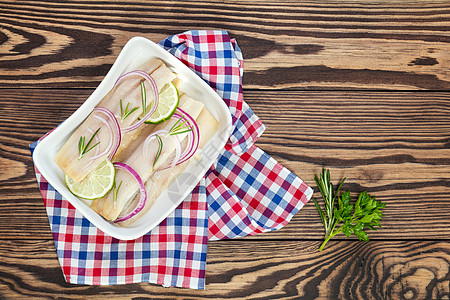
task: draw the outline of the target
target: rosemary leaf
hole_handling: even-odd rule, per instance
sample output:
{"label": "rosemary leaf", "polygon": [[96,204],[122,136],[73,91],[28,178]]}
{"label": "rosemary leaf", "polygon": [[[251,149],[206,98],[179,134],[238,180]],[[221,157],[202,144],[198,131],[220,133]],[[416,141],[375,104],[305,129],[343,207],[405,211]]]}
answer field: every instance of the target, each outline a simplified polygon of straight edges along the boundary
{"label": "rosemary leaf", "polygon": [[94,148],[99,144],[101,143],[99,142],[97,142],[97,143],[87,150],[86,151],[85,153],[87,153]]}
{"label": "rosemary leaf", "polygon": [[138,107],[136,107],[132,109],[129,111],[129,107],[130,103],[129,102],[123,111],[123,109],[122,98],[120,101],[121,117],[121,121],[125,120],[125,119],[135,111],[138,110]]}
{"label": "rosemary leaf", "polygon": [[87,153],[93,149],[101,143],[99,142],[97,143],[91,147],[90,146],[93,140],[100,130],[102,128],[98,128],[94,133],[89,140],[87,144],[85,144],[85,140],[86,138],[85,136],[81,136],[78,143],[79,156],[79,160],[80,159]]}
{"label": "rosemary leaf", "polygon": [[142,79],[140,82],[141,90],[142,100],[142,104],[143,116],[147,115],[146,114],[146,106],[147,108],[146,99],[146,91],[145,87],[144,82]]}
{"label": "rosemary leaf", "polygon": [[[185,133],[192,131],[192,129],[186,119],[180,125],[179,123],[181,122],[182,118],[179,118],[174,124],[169,131],[170,136],[171,135],[175,135]],[[184,126],[185,125],[187,126]]]}
{"label": "rosemary leaf", "polygon": [[153,163],[153,166],[152,167],[154,168],[156,163],[160,156],[162,151],[163,145],[163,144],[162,140],[159,135],[155,135],[157,139],[159,144],[155,159]]}
{"label": "rosemary leaf", "polygon": [[169,133],[173,132],[175,128],[176,128],[178,124],[182,119],[181,118],[177,120],[173,125],[169,131]]}
{"label": "rosemary leaf", "polygon": [[171,133],[171,135],[175,135],[184,133],[191,132],[192,130],[192,128],[189,128],[183,131],[178,131]]}
{"label": "rosemary leaf", "polygon": [[116,183],[114,180],[113,187],[113,202],[115,206],[118,198],[118,193],[121,186],[123,182],[122,180],[117,188],[116,187]]}
{"label": "rosemary leaf", "polygon": [[80,154],[83,150],[85,139],[85,137],[83,136],[81,136],[78,143],[78,148]]}

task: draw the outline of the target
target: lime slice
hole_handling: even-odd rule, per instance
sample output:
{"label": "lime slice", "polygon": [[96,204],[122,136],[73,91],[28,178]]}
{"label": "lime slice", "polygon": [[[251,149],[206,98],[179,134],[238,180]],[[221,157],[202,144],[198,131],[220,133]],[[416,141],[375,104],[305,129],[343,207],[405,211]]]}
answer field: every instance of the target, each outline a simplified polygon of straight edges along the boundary
{"label": "lime slice", "polygon": [[110,191],[113,185],[115,178],[115,170],[114,166],[111,161],[105,160],[86,178],[77,184],[73,179],[66,175],[65,176],[65,181],[68,188],[73,194],[81,198],[87,199],[91,200],[103,197]]}
{"label": "lime slice", "polygon": [[154,124],[158,124],[162,122],[171,118],[177,107],[179,102],[179,94],[177,89],[172,82],[165,85],[164,86],[159,94],[159,102],[156,110],[145,123]]}

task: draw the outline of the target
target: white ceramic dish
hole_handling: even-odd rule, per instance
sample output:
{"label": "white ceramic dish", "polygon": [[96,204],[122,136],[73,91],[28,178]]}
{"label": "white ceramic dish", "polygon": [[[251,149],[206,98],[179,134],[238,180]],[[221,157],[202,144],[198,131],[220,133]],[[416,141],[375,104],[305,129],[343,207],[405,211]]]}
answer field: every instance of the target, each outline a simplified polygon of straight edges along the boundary
{"label": "white ceramic dish", "polygon": [[[161,222],[184,200],[197,184],[217,157],[231,133],[231,119],[229,111],[221,98],[197,75],[172,55],[151,41],[141,37],[134,37],[126,44],[108,73],[90,97],[66,120],[39,143],[34,152],[33,157],[34,163],[42,174],[54,188],[78,210],[87,219],[105,233],[119,239],[126,240],[136,239],[149,232]],[[131,227],[122,227],[107,221],[95,212],[82,200],[72,194],[65,185],[63,172],[54,161],[55,155],[74,131],[78,127],[112,87],[117,78],[125,72],[134,70],[152,57],[157,57],[161,59],[178,73],[178,77],[183,81],[182,91],[197,100],[203,102],[212,115],[220,122],[218,130],[201,152],[190,164],[187,168],[167,190],[162,193],[150,210]]]}

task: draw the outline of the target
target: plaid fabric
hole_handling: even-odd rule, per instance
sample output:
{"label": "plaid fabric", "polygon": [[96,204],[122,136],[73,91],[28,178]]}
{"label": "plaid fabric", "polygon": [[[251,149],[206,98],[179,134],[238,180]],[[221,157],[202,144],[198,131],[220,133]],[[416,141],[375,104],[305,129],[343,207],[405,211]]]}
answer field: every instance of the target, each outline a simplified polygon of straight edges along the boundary
{"label": "plaid fabric", "polygon": [[264,131],[265,127],[259,119],[250,108],[243,100],[242,86],[243,64],[242,52],[234,39],[230,39],[227,33],[223,31],[189,31],[181,34],[172,36],[158,43],[189,67],[208,83],[222,98],[229,108],[234,126],[233,133],[230,137],[225,149],[234,153],[241,153],[246,151]]}
{"label": "plaid fabric", "polygon": [[[236,42],[223,31],[189,31],[166,39],[159,43],[201,76],[226,102],[232,116],[234,129],[226,146],[214,164],[192,192],[171,215],[153,230],[139,239],[128,241],[118,240],[106,235],[88,221],[44,179],[36,168],[36,176],[44,201],[56,247],[57,255],[67,282],[79,284],[106,285],[140,282],[148,282],[162,285],[201,289],[205,288],[207,241],[212,240],[241,237],[278,229],[284,226],[312,196],[312,189],[253,143],[264,132],[264,125],[243,100],[241,83],[243,61],[241,52]],[[29,145],[32,152],[38,142]]]}
{"label": "plaid fabric", "polygon": [[214,240],[239,237],[280,229],[290,221],[294,214],[310,199],[311,189],[296,176],[259,148],[253,145],[246,152],[239,156],[227,151],[225,151],[219,158],[215,169],[207,175],[207,187],[209,211],[209,239]]}

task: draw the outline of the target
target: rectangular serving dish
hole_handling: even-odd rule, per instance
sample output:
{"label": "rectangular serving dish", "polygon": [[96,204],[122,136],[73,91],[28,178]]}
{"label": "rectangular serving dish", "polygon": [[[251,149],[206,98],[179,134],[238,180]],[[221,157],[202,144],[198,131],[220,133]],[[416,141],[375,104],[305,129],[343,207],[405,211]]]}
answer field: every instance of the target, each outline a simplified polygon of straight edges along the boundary
{"label": "rectangular serving dish", "polygon": [[[153,229],[169,215],[190,193],[207,171],[222,150],[231,133],[231,117],[228,109],[224,102],[218,94],[196,74],[171,54],[153,42],[143,37],[134,37],[127,42],[108,73],[96,89],[90,96],[72,115],[40,142],[34,150],[33,157],[35,165],[47,181],[85,217],[94,225],[107,234],[121,240],[131,240],[141,237]],[[149,211],[130,227],[122,227],[106,220],[95,212],[89,206],[89,201],[80,199],[72,194],[65,185],[63,171],[55,164],[54,157],[75,130],[85,119],[113,86],[118,77],[126,72],[134,70],[153,57],[159,57],[174,71],[183,82],[181,90],[194,99],[202,102],[219,123],[218,130],[199,154],[195,155],[184,172],[161,194]]]}

